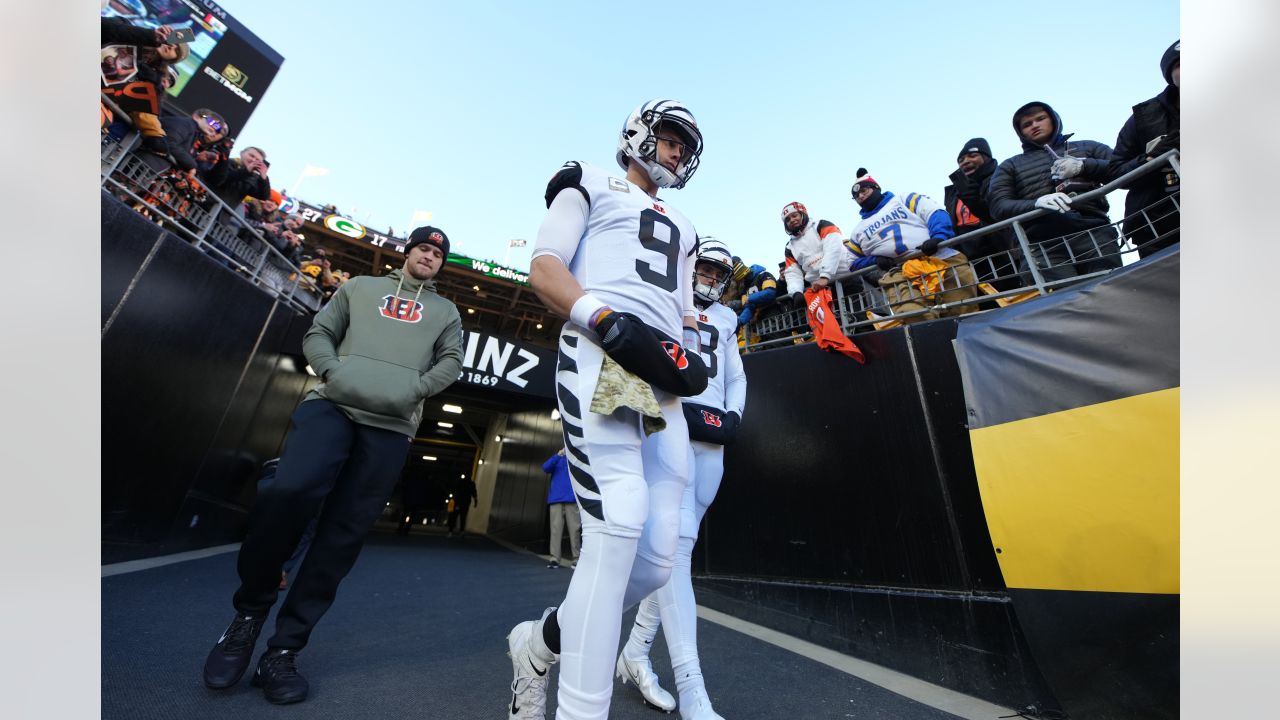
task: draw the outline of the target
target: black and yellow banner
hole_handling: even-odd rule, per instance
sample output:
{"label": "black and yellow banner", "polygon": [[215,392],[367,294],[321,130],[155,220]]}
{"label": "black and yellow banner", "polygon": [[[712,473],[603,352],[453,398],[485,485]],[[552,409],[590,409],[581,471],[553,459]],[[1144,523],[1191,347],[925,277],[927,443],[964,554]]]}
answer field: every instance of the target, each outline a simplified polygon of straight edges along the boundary
{"label": "black and yellow banner", "polygon": [[1094,281],[960,323],[956,344],[970,420],[970,438],[979,488],[993,547],[1020,621],[1043,672],[1073,717],[1164,717],[1177,708],[1177,626],[1179,582],[1179,256],[1177,247]]}

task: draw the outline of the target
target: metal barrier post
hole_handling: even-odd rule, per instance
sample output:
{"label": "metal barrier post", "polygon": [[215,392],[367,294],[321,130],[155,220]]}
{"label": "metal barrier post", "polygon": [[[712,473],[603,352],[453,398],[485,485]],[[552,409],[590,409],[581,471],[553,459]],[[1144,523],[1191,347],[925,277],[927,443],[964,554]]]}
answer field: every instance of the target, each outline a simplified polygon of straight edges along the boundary
{"label": "metal barrier post", "polygon": [[1014,221],[1012,224],[1017,240],[1026,260],[1028,268],[1033,278],[1033,280],[1038,292],[1042,296],[1047,294],[1045,287],[1045,281],[1038,268],[1035,257],[1031,252],[1030,243],[1024,230],[1020,222]]}
{"label": "metal barrier post", "polygon": [[837,315],[842,333],[847,334],[847,327],[848,323],[845,310],[843,306],[845,297],[843,283],[832,281],[835,290],[833,308]]}

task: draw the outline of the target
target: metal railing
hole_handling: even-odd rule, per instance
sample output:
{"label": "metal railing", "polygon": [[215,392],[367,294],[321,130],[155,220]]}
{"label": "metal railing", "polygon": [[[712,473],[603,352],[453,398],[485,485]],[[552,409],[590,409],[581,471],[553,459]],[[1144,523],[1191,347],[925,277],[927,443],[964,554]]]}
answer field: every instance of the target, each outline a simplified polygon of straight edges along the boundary
{"label": "metal railing", "polygon": [[321,307],[322,292],[312,279],[282,254],[260,233],[249,225],[241,214],[196,180],[176,170],[165,160],[157,156],[136,152],[140,136],[131,131],[119,142],[105,140],[101,152],[101,186],[145,216],[195,245],[296,310],[312,313]]}
{"label": "metal railing", "polygon": [[[940,248],[954,247],[991,235],[1012,233],[1017,243],[1009,249],[912,277],[901,276],[901,263],[924,256],[918,250],[895,259],[900,263],[888,286],[862,281],[879,271],[873,266],[839,274],[832,280],[834,309],[845,334],[945,316],[983,311],[1049,293],[1053,290],[1107,274],[1123,265],[1122,258],[1164,240],[1170,233],[1161,231],[1168,216],[1180,210],[1180,191],[1175,191],[1124,219],[1034,241],[1028,236],[1027,223],[1059,215],[1051,210],[1037,209],[942,242]],[[813,340],[805,308],[793,308],[754,319],[747,327],[744,350],[749,352]],[[1170,167],[1180,176],[1179,151],[1173,150],[1100,187],[1074,196],[1072,204],[1092,202],[1131,184],[1134,180]],[[1140,244],[1135,243],[1135,236],[1146,237]]]}

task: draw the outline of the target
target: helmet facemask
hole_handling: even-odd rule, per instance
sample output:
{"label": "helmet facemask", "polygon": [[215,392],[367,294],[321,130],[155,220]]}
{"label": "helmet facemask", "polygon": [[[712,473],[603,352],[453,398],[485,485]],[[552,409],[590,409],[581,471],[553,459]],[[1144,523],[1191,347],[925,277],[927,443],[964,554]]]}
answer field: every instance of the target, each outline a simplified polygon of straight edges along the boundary
{"label": "helmet facemask", "polygon": [[733,258],[724,243],[711,236],[701,236],[699,240],[693,275],[693,290],[695,298],[709,304],[714,303],[720,299],[734,270]]}

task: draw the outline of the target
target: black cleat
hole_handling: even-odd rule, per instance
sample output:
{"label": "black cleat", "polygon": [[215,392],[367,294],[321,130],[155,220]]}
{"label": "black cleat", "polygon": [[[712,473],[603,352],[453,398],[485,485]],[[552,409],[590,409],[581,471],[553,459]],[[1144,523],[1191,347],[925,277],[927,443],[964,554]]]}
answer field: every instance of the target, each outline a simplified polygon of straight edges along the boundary
{"label": "black cleat", "polygon": [[256,617],[245,615],[237,615],[207,657],[203,671],[204,684],[211,689],[223,689],[231,687],[240,681],[250,662],[256,641],[263,627],[265,617]]}
{"label": "black cleat", "polygon": [[309,684],[298,672],[296,666],[298,651],[289,649],[269,648],[261,657],[256,671],[251,680],[251,686],[262,687],[267,700],[275,704],[290,704],[305,700],[309,689]]}

